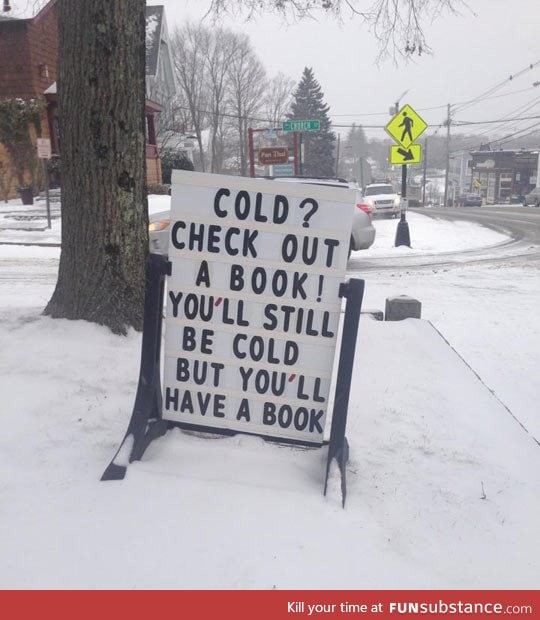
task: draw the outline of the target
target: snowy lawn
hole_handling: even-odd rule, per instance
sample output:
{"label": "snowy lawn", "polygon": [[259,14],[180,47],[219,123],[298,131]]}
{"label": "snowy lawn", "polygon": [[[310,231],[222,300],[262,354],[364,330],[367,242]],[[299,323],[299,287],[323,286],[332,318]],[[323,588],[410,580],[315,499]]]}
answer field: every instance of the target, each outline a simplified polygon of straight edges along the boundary
{"label": "snowy lawn", "polygon": [[[174,430],[152,444],[141,462],[130,464],[125,481],[100,483],[99,478],[122,439],[131,415],[138,375],[141,335],[131,332],[123,339],[94,324],[48,319],[40,314],[52,292],[59,249],[0,245],[0,345],[4,353],[0,362],[3,432],[0,439],[0,586],[4,588],[298,588],[315,589],[484,588],[535,589],[539,587],[540,448],[531,435],[540,436],[538,370],[540,338],[537,316],[540,291],[537,264],[367,273],[365,307],[384,309],[385,297],[407,293],[423,301],[423,319],[381,324],[365,316],[361,319],[347,433],[351,448],[346,509],[342,510],[336,479],[332,478],[329,496],[322,497],[326,450],[303,450],[269,444],[253,436],[207,439]],[[468,248],[497,244],[503,236],[471,224],[456,226],[410,213],[414,251],[423,252],[451,251],[466,238]],[[377,222],[377,242],[366,254],[406,252],[405,248],[391,248],[397,222]],[[481,376],[481,380],[445,341],[437,329]],[[504,405],[530,429],[525,431]],[[451,247],[440,247],[445,238]]]}

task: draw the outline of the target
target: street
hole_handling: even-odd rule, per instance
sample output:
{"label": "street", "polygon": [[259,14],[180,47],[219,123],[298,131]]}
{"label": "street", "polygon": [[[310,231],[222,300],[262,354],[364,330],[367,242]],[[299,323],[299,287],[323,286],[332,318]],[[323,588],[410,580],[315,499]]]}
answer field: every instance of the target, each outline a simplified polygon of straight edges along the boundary
{"label": "street", "polygon": [[504,244],[498,244],[491,248],[437,252],[421,256],[399,256],[395,258],[378,258],[370,257],[366,259],[357,254],[349,264],[350,271],[363,271],[377,269],[405,270],[410,268],[437,267],[491,262],[496,263],[519,260],[536,263],[540,260],[540,208],[494,206],[478,208],[430,208],[409,210],[408,214],[421,214],[436,220],[474,222],[506,234],[510,237]]}
{"label": "street", "polygon": [[515,206],[496,206],[485,207],[463,207],[458,209],[450,208],[432,208],[416,209],[415,212],[421,213],[430,217],[457,220],[473,221],[497,230],[506,230],[510,231],[514,239],[539,245],[538,251],[540,251],[540,209],[531,207]]}

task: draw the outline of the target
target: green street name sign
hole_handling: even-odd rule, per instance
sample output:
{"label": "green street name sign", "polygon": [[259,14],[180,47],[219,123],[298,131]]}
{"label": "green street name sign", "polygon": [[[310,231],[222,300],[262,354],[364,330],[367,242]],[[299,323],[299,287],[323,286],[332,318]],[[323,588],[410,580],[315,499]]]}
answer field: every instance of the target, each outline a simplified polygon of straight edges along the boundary
{"label": "green street name sign", "polygon": [[307,131],[320,131],[320,120],[290,120],[288,121],[282,121],[282,132]]}

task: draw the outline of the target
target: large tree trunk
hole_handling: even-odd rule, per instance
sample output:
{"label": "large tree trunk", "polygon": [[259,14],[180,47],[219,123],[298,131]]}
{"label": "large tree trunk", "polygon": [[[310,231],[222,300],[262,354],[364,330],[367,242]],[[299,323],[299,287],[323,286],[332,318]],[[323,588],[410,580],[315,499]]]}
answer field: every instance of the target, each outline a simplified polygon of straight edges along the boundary
{"label": "large tree trunk", "polygon": [[145,0],[76,0],[59,0],[59,69],[58,80],[62,173],[62,247],[57,285],[45,313],[56,318],[83,319],[108,326],[116,333],[125,333],[127,327],[142,328],[146,257],[148,250],[148,220],[146,190],[145,133]]}

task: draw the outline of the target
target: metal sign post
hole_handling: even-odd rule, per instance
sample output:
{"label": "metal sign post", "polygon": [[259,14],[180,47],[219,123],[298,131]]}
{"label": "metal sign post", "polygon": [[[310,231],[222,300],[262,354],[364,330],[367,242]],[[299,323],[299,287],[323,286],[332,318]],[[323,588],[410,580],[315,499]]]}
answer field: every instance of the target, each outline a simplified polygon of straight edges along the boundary
{"label": "metal sign post", "polygon": [[363,298],[365,282],[359,279],[352,279],[342,285],[341,294],[346,300],[346,305],[342,336],[333,414],[327,461],[324,491],[325,496],[327,492],[328,480],[331,464],[334,458],[337,462],[341,477],[342,506],[345,507],[346,495],[346,466],[349,454],[349,446],[345,435],[351,384],[361,307]]}
{"label": "metal sign post", "polygon": [[102,475],[101,480],[119,480],[124,478],[128,464],[135,460],[140,460],[151,441],[165,433],[168,427],[162,418],[162,398],[160,376],[160,360],[164,287],[169,263],[163,255],[149,254],[146,266],[146,285],[140,370],[138,386],[132,415],[124,438],[114,457]]}
{"label": "metal sign post", "polygon": [[394,115],[385,127],[386,132],[399,144],[390,146],[390,163],[394,165],[402,165],[402,171],[401,188],[402,212],[401,220],[405,221],[404,214],[407,207],[407,164],[421,163],[422,159],[422,146],[413,142],[424,132],[428,125],[410,105],[406,104],[398,112],[397,105]]}
{"label": "metal sign post", "polygon": [[50,139],[42,138],[37,138],[37,150],[38,156],[42,161],[44,176],[45,186],[46,204],[48,228],[51,229],[50,197],[49,196],[49,183],[48,162],[50,159],[52,154],[51,149],[51,143]]}

